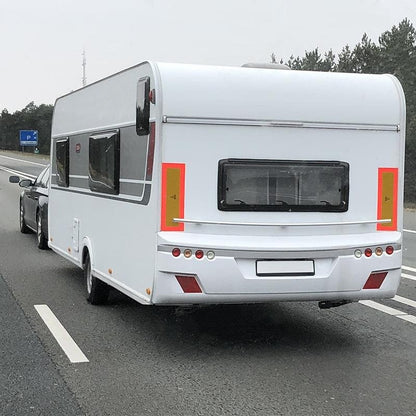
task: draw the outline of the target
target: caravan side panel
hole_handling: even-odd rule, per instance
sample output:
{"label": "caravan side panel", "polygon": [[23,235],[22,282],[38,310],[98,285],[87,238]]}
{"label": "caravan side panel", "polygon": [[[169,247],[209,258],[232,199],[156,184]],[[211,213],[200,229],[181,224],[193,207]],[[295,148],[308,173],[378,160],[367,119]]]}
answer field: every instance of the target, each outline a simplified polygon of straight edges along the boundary
{"label": "caravan side panel", "polygon": [[[159,127],[156,123],[156,107],[152,106],[150,118],[151,134],[139,136],[136,132],[136,99],[138,82],[141,77],[150,76],[152,89],[156,87],[157,80],[150,65],[144,64],[121,73],[61,98],[56,101],[53,124],[52,153],[52,177],[49,212],[50,247],[82,268],[84,249],[90,250],[93,272],[96,276],[142,303],[150,303],[153,291],[156,234],[158,219],[158,171],[153,167],[157,165]],[[68,142],[69,175],[67,184],[60,183],[60,171],[62,167],[57,156],[57,144],[63,140]]]}

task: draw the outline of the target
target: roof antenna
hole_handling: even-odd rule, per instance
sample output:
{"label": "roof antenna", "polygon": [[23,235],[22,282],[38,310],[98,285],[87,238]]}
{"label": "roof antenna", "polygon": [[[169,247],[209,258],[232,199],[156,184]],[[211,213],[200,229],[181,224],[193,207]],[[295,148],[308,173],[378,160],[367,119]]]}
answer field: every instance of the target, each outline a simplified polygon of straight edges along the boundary
{"label": "roof antenna", "polygon": [[86,71],[86,53],[84,48],[82,55],[83,57],[82,64],[83,70],[82,85],[84,88],[87,84]]}

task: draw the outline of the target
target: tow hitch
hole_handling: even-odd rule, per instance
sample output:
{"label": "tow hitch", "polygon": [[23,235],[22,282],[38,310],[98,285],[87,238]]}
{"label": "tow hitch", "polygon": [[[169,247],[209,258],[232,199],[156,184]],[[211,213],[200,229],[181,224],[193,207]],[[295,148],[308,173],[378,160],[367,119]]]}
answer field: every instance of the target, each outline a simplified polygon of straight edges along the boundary
{"label": "tow hitch", "polygon": [[352,303],[352,301],[346,300],[342,300],[338,301],[322,301],[318,302],[318,305],[320,309],[328,309],[330,308],[342,306],[349,303]]}

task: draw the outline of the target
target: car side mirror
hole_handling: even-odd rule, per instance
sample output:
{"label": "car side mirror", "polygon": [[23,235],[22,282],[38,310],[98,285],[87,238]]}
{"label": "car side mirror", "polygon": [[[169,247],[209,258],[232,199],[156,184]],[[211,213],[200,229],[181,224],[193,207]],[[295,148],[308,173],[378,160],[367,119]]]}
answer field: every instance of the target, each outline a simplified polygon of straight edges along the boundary
{"label": "car side mirror", "polygon": [[19,183],[20,181],[20,180],[19,176],[10,176],[9,178],[9,182],[12,183]]}
{"label": "car side mirror", "polygon": [[20,187],[27,188],[31,186],[33,186],[34,182],[31,181],[33,180],[28,179],[24,179],[20,181],[19,184]]}

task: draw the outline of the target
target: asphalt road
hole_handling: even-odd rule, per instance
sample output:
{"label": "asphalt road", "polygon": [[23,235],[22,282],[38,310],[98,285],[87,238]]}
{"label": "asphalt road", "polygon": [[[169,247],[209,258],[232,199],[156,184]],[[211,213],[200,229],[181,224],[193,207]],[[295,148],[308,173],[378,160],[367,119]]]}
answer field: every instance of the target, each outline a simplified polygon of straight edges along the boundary
{"label": "asphalt road", "polygon": [[[99,307],[87,304],[82,271],[52,252],[37,250],[34,235],[23,235],[18,230],[18,186],[8,183],[9,173],[0,169],[0,330],[0,415],[323,415],[416,415],[416,324],[395,316],[358,303],[328,310],[319,310],[316,303],[281,303],[265,305],[216,306],[190,309],[142,306],[114,291],[108,305]],[[90,361],[82,363],[71,363],[36,311],[33,305],[48,305]],[[40,171],[46,160],[29,158],[22,162],[4,158],[0,151],[0,166],[34,175]],[[406,231],[404,245],[404,265],[416,268],[416,234]],[[416,317],[416,307],[388,299],[376,304],[393,308],[404,316]],[[403,298],[416,301],[416,280],[404,277],[398,293]],[[405,229],[416,230],[416,212],[405,213]],[[403,273],[415,278],[416,272],[403,269]]]}

